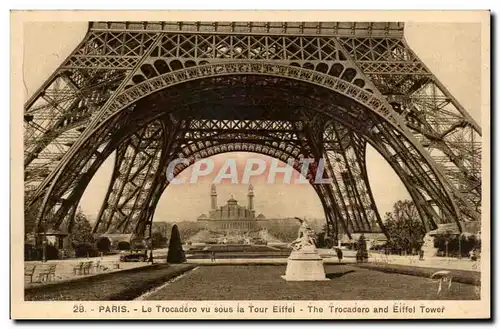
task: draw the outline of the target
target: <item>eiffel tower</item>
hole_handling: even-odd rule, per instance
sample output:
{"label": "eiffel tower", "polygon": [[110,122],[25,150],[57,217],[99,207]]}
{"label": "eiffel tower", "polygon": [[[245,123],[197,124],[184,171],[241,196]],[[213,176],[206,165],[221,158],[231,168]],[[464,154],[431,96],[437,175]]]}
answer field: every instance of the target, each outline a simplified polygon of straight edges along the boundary
{"label": "eiffel tower", "polygon": [[325,159],[325,175],[332,179],[332,184],[313,184],[324,210],[329,227],[348,233],[373,231],[375,223],[385,232],[367,177],[365,151],[368,144],[383,156],[402,181],[414,202],[426,230],[436,229],[440,224],[454,224],[461,230],[464,222],[481,220],[481,128],[410,48],[404,38],[404,23],[394,22],[90,22],[84,39],[26,103],[24,109],[25,214],[36,217],[35,233],[49,229],[71,232],[79,200],[96,171],[112,152],[116,152],[113,174],[94,228],[94,233],[130,233],[140,237],[148,233],[159,197],[168,185],[167,164],[180,157],[189,160],[174,167],[174,177],[199,158],[232,151],[257,152],[287,162],[291,159],[300,172],[299,160],[303,158]]}

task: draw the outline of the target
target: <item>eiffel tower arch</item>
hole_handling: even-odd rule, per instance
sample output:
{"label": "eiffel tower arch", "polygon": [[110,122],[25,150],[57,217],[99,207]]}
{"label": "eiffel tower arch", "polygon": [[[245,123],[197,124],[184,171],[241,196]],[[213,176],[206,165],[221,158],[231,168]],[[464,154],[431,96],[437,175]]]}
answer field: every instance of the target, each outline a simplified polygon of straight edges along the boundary
{"label": "eiffel tower arch", "polygon": [[77,205],[93,175],[111,153],[116,152],[113,173],[94,228],[94,233],[132,233],[143,237],[148,231],[160,196],[168,185],[167,165],[180,157],[189,160],[174,167],[176,176],[197,159],[231,151],[246,151],[264,154],[290,163],[300,170],[299,161],[303,158],[325,159],[325,175],[332,179],[332,184],[312,184],[323,206],[329,226],[350,233],[371,231],[374,222],[385,230],[371,190],[366,169],[366,146],[370,145],[383,156],[400,178],[415,203],[425,228],[431,230],[442,224],[455,223],[461,231],[461,222],[481,220],[481,128],[408,46],[404,38],[404,24],[396,22],[118,22],[90,22],[85,38],[24,106],[25,213],[36,214],[38,232],[49,228],[71,232]]}

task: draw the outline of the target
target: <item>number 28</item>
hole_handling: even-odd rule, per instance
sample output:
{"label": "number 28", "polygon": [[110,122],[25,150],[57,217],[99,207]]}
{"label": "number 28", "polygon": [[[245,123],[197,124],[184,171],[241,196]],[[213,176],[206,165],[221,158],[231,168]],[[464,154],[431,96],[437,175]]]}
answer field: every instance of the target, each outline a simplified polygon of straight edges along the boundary
{"label": "number 28", "polygon": [[78,305],[74,305],[73,308],[73,312],[76,313],[82,313],[84,312],[84,308],[83,305],[79,304]]}

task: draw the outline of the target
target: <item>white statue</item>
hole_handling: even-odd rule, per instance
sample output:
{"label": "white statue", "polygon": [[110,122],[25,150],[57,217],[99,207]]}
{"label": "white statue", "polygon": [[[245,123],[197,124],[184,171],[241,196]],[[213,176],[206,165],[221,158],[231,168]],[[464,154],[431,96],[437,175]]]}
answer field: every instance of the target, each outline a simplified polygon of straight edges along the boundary
{"label": "white statue", "polygon": [[426,233],[426,234],[423,239],[423,243],[421,247],[421,251],[423,251],[426,257],[427,256],[434,256],[437,254],[438,248],[435,248],[434,245],[434,237]]}
{"label": "white statue", "polygon": [[315,234],[305,219],[301,219],[297,217],[294,217],[301,222],[301,224],[299,228],[298,235],[297,239],[293,241],[290,245],[293,249],[294,251],[298,251],[303,249],[305,247],[310,247],[315,248]]}
{"label": "white statue", "polygon": [[289,245],[293,248],[293,250],[288,258],[286,271],[284,276],[281,277],[287,281],[324,281],[329,279],[326,276],[322,258],[318,253],[316,249],[315,233],[311,228],[306,220],[295,217],[301,224],[298,233],[298,238]]}

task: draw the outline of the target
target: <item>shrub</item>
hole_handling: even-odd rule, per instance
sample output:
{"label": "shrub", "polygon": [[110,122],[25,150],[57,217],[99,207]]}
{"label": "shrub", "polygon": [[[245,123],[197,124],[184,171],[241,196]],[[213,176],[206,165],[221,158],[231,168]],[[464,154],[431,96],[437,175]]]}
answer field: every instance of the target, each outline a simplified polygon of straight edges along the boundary
{"label": "shrub", "polygon": [[[43,247],[41,246],[37,246],[37,247],[27,244],[29,245],[25,245],[25,259],[28,260],[42,260],[43,258]],[[55,246],[51,245],[46,245],[45,256],[46,254],[46,260],[50,260],[59,259],[59,251]]]}
{"label": "shrub", "polygon": [[101,252],[109,252],[111,247],[111,241],[106,237],[102,237],[98,239],[96,243],[96,248]]}
{"label": "shrub", "polygon": [[117,245],[117,249],[120,250],[130,250],[131,246],[129,242],[125,241],[120,241]]}
{"label": "shrub", "polygon": [[99,255],[99,251],[92,245],[88,243],[83,243],[76,246],[75,247],[75,257],[96,257]]}
{"label": "shrub", "polygon": [[177,225],[172,226],[172,230],[168,252],[167,259],[167,263],[176,264],[182,263],[186,261],[185,253],[184,252],[182,248],[182,244],[179,232]]}
{"label": "shrub", "polygon": [[47,245],[46,248],[46,256],[47,260],[59,259],[59,251],[55,246],[51,245]]}
{"label": "shrub", "polygon": [[167,238],[160,232],[153,232],[151,242],[152,240],[152,248],[155,249],[162,248],[167,246]]}
{"label": "shrub", "polygon": [[36,254],[36,248],[31,244],[25,244],[24,247],[24,260],[27,261],[33,260],[37,259]]}

